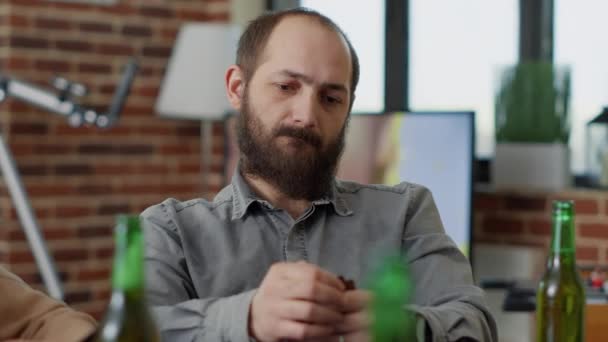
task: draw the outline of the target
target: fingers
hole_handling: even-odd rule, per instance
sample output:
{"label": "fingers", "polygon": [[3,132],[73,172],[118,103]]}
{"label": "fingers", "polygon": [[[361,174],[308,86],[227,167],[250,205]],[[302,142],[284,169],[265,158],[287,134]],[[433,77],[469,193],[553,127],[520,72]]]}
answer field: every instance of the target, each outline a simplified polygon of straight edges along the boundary
{"label": "fingers", "polygon": [[352,333],[343,336],[344,338],[343,337],[344,342],[370,342],[372,341],[370,335],[368,331],[359,331]]}
{"label": "fingers", "polygon": [[290,288],[285,290],[287,298],[290,298],[304,300],[309,300],[321,304],[338,308],[342,308],[343,304],[343,292],[325,284],[317,282],[297,282]]}
{"label": "fingers", "polygon": [[314,265],[304,262],[299,262],[295,263],[285,263],[280,265],[279,267],[283,267],[282,271],[284,277],[294,280],[313,282],[318,282],[342,291],[344,290],[344,284],[334,275]]}
{"label": "fingers", "polygon": [[371,303],[372,298],[372,294],[368,291],[362,290],[351,290],[353,291],[348,291],[343,294],[342,312],[349,313],[360,311],[366,309]]}
{"label": "fingers", "polygon": [[336,332],[339,334],[346,334],[355,332],[360,331],[367,331],[371,324],[371,319],[367,311],[363,310],[358,312],[349,314],[345,316],[343,321],[336,326]]}
{"label": "fingers", "polygon": [[279,315],[281,318],[315,324],[331,324],[333,325],[342,323],[344,318],[343,314],[337,310],[333,310],[327,307],[308,301],[286,301],[279,304]]}
{"label": "fingers", "polygon": [[284,339],[299,340],[297,341],[303,340],[319,338],[323,337],[332,336],[334,328],[328,325],[320,325],[284,320],[279,323],[277,327],[278,335]]}

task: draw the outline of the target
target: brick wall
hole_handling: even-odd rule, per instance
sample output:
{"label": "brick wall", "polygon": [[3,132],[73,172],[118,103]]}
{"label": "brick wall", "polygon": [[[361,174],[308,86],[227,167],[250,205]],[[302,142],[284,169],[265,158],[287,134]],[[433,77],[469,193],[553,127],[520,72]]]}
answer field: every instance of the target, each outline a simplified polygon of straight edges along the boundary
{"label": "brick wall", "polygon": [[[198,122],[161,119],[155,115],[153,108],[165,66],[178,29],[184,21],[228,21],[230,3],[226,0],[121,0],[111,6],[101,6],[33,0],[1,0],[0,5],[0,55],[1,71],[11,76],[47,87],[51,78],[56,74],[88,85],[90,93],[82,102],[100,109],[107,107],[128,56],[137,56],[141,65],[122,116],[116,126],[106,131],[89,128],[71,128],[63,117],[38,110],[12,100],[0,103],[0,121],[47,242],[63,280],[68,303],[99,318],[105,307],[109,292],[109,279],[112,254],[112,229],[115,213],[135,213],[170,196],[183,199],[201,196],[201,178],[211,182],[210,193],[217,191],[222,183],[223,141],[221,124],[214,127],[214,161],[211,174],[201,177],[200,158],[200,128]],[[40,276],[4,184],[0,181],[0,262],[36,287],[41,287]]]}
{"label": "brick wall", "polygon": [[579,189],[553,193],[527,191],[515,192],[484,192],[478,191],[475,196],[475,229],[474,234],[476,242],[517,245],[535,246],[548,252],[551,230],[551,209],[552,201],[556,199],[571,199],[575,201],[575,212],[577,255],[577,262],[582,265],[608,265],[608,192],[604,191],[586,190]]}

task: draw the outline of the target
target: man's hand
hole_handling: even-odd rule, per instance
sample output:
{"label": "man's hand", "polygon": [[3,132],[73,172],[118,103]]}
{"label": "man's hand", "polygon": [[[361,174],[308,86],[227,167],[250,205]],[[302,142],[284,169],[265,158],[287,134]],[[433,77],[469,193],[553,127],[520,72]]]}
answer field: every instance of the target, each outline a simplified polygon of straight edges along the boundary
{"label": "man's hand", "polygon": [[366,342],[371,341],[369,331],[371,321],[368,308],[371,303],[372,297],[370,292],[362,290],[352,290],[344,293],[343,304],[343,311],[345,315],[345,318],[343,322],[337,326],[337,331],[336,333],[343,336],[345,342]]}
{"label": "man's hand", "polygon": [[269,270],[253,298],[250,309],[249,326],[250,335],[260,342],[274,342],[282,339],[293,340],[301,340],[321,338],[327,338],[333,335],[337,326],[344,321],[343,306],[344,286],[338,278],[316,266],[303,262],[295,263],[276,263]]}

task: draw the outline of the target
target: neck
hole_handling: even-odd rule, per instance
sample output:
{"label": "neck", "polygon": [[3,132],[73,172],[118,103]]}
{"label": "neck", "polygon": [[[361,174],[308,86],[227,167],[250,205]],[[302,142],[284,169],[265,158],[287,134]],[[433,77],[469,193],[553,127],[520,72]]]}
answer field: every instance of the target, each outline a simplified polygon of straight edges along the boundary
{"label": "neck", "polygon": [[260,197],[272,204],[275,208],[279,208],[287,211],[290,216],[295,219],[299,217],[310,207],[311,203],[309,200],[303,199],[294,199],[280,192],[275,186],[263,179],[249,174],[243,173],[242,176],[255,193]]}

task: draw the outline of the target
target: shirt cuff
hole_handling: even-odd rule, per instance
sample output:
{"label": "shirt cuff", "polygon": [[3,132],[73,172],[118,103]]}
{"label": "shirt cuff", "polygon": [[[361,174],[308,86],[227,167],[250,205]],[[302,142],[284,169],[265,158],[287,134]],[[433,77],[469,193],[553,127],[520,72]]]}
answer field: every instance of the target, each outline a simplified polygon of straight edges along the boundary
{"label": "shirt cuff", "polygon": [[443,341],[442,339],[445,335],[442,327],[439,321],[431,314],[424,310],[424,308],[416,305],[409,305],[405,307],[414,313],[416,318],[415,333],[417,342],[438,341]]}
{"label": "shirt cuff", "polygon": [[226,337],[226,341],[245,342],[253,341],[249,335],[248,330],[248,321],[251,301],[257,289],[253,289],[224,299],[225,300],[219,307],[219,312],[217,316],[218,321],[214,323],[221,327],[221,335]]}

